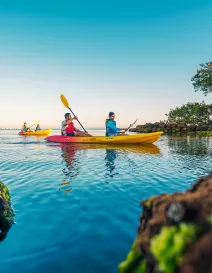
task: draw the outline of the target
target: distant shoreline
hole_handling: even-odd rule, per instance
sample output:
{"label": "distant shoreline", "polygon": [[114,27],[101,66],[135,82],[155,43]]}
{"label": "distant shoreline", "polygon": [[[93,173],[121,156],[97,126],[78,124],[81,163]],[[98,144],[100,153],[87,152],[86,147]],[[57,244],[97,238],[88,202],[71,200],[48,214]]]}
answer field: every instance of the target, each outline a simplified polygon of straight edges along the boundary
{"label": "distant shoreline", "polygon": [[[20,128],[0,128],[0,130],[20,130]],[[87,130],[105,130],[105,128],[87,128]],[[62,130],[59,128],[52,128],[52,130]]]}

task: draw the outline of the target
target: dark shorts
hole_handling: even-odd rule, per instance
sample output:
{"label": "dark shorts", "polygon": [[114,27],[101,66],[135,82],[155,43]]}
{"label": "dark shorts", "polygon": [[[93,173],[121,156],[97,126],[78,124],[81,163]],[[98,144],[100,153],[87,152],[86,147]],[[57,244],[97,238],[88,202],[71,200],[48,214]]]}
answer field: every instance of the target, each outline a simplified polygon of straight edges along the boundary
{"label": "dark shorts", "polygon": [[66,134],[66,136],[75,136],[75,134],[73,133],[69,133],[71,134]]}

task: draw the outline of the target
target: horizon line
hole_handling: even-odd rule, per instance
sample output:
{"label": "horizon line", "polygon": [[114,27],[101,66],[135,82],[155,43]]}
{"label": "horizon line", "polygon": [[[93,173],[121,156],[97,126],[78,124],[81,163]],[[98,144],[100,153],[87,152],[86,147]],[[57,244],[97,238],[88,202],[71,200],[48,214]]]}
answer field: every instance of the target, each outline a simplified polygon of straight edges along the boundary
{"label": "horizon line", "polygon": [[[92,130],[90,129],[95,130],[105,130],[105,128],[97,127],[90,127],[86,128],[89,129]],[[0,130],[20,130],[20,128],[9,128],[3,127],[5,128],[0,128]],[[61,128],[50,128],[53,130],[61,130]],[[44,130],[49,128],[43,128],[45,129],[41,129]]]}

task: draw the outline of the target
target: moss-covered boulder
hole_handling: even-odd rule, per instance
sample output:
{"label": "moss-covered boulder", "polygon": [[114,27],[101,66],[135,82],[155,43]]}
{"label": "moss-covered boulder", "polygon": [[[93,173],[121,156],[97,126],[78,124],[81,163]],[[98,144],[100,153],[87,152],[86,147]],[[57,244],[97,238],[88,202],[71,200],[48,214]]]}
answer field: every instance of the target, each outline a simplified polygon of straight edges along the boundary
{"label": "moss-covered boulder", "polygon": [[11,206],[10,196],[8,188],[0,181],[0,241],[3,241],[6,237],[9,230],[14,222],[14,214],[13,210]]}
{"label": "moss-covered boulder", "polygon": [[143,211],[140,218],[140,225],[138,229],[138,235],[129,254],[124,262],[119,265],[119,272],[122,273],[212,273],[212,175],[198,179],[190,189],[183,193],[165,194],[142,201]]}

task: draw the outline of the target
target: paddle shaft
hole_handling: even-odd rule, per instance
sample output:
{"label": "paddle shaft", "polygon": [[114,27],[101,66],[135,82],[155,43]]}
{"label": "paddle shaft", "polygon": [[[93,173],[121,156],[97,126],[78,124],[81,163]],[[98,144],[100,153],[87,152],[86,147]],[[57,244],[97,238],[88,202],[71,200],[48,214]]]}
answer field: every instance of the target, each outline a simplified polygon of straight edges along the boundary
{"label": "paddle shaft", "polygon": [[[77,119],[78,122],[85,132],[87,133],[87,132],[79,120]],[[73,115],[75,118],[75,115],[71,109],[72,108],[68,108]]]}
{"label": "paddle shaft", "polygon": [[35,125],[37,124],[34,124],[29,127],[30,128]]}
{"label": "paddle shaft", "polygon": [[121,134],[123,134],[129,130],[137,121],[137,119],[134,123],[130,124],[130,126]]}

